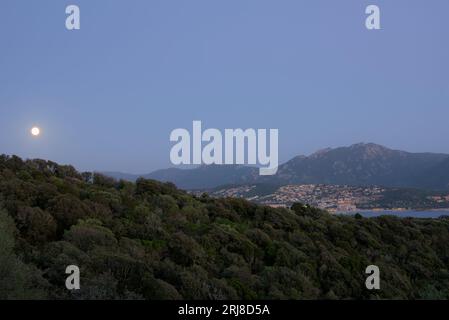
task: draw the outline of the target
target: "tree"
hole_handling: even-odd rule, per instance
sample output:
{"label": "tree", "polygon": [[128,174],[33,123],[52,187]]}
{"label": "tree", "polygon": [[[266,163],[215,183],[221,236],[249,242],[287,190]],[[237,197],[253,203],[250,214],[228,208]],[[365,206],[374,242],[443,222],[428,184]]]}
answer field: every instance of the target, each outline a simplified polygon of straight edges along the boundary
{"label": "tree", "polygon": [[31,266],[27,266],[18,258],[14,252],[14,244],[15,246],[14,234],[16,231],[13,220],[4,210],[0,210],[0,299],[34,299],[45,298],[46,294],[43,287],[39,287],[46,282],[42,279],[39,271]]}
{"label": "tree", "polygon": [[55,239],[57,226],[55,219],[49,213],[38,208],[24,207],[20,207],[18,210],[16,221],[17,219],[18,227],[25,238],[34,243],[44,243],[47,241]]}

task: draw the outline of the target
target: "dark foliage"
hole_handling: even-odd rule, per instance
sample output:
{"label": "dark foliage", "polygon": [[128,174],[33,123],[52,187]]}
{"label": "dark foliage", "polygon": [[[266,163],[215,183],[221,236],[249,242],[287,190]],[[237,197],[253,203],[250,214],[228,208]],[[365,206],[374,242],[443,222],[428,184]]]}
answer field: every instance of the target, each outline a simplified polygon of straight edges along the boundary
{"label": "dark foliage", "polygon": [[[24,161],[17,157],[0,156],[0,298],[91,299],[276,299],[392,298],[405,299],[449,298],[449,219],[402,219],[391,217],[368,219],[361,217],[334,216],[320,210],[297,203],[290,210],[258,206],[241,199],[212,199],[206,195],[195,197],[177,189],[172,185],[141,179],[135,183],[113,180],[97,174],[79,174],[74,168],[40,160]],[[81,268],[81,291],[69,292],[65,287],[65,267],[72,264]],[[381,269],[381,291],[370,291],[365,288],[365,268],[373,263]]]}

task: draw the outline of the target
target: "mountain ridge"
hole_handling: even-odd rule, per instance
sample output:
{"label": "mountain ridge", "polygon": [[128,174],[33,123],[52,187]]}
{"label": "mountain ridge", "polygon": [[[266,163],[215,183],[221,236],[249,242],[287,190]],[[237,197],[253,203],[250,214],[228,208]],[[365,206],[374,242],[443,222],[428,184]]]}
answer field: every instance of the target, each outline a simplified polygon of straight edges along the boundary
{"label": "mountain ridge", "polygon": [[223,185],[251,183],[267,183],[280,185],[313,183],[349,185],[379,185],[389,187],[403,187],[438,190],[444,190],[449,189],[449,154],[424,152],[416,153],[391,149],[375,143],[359,143],[348,146],[322,149],[307,156],[299,155],[280,165],[277,174],[273,176],[258,176],[258,168],[245,166],[229,165],[219,165],[203,166],[193,169],[185,169],[171,168],[154,171],[148,174],[140,175],[129,175],[121,173],[103,172],[111,177],[134,181],[139,177],[153,179],[165,182],[169,181],[184,189],[204,189],[217,187]]}

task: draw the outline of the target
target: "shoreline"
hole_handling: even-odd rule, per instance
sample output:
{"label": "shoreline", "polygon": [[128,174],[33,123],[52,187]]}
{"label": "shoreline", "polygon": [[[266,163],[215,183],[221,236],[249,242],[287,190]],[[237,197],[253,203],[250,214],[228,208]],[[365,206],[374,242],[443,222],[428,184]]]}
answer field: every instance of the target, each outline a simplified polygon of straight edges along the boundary
{"label": "shoreline", "polygon": [[332,214],[341,215],[353,216],[359,214],[365,217],[370,218],[384,216],[394,216],[402,218],[437,218],[445,216],[449,216],[449,209],[445,208],[443,209],[438,209],[416,210],[390,210],[386,209],[380,210],[364,210],[345,212],[335,212]]}
{"label": "shoreline", "polygon": [[439,211],[448,211],[449,213],[449,208],[406,208],[408,209],[402,208],[397,208],[389,209],[382,208],[378,208],[374,209],[359,209],[354,211],[363,211],[380,212],[384,211],[403,212],[411,212],[409,211],[418,212]]}
{"label": "shoreline", "polygon": [[420,208],[415,209],[395,208],[391,209],[379,208],[375,208],[373,209],[359,209],[348,211],[334,211],[334,213],[355,213],[353,214],[360,212],[395,212],[399,213],[404,212],[441,212],[439,211],[445,212],[449,212],[449,208],[438,208],[426,209]]}

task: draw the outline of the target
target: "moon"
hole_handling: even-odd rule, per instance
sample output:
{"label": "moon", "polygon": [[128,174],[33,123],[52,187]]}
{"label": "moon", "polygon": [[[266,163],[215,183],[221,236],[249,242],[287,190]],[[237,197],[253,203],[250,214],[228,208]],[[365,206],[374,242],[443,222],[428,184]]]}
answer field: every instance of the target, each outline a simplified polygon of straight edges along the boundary
{"label": "moon", "polygon": [[36,127],[34,127],[31,129],[31,133],[33,136],[37,136],[36,137],[40,135],[40,128]]}

